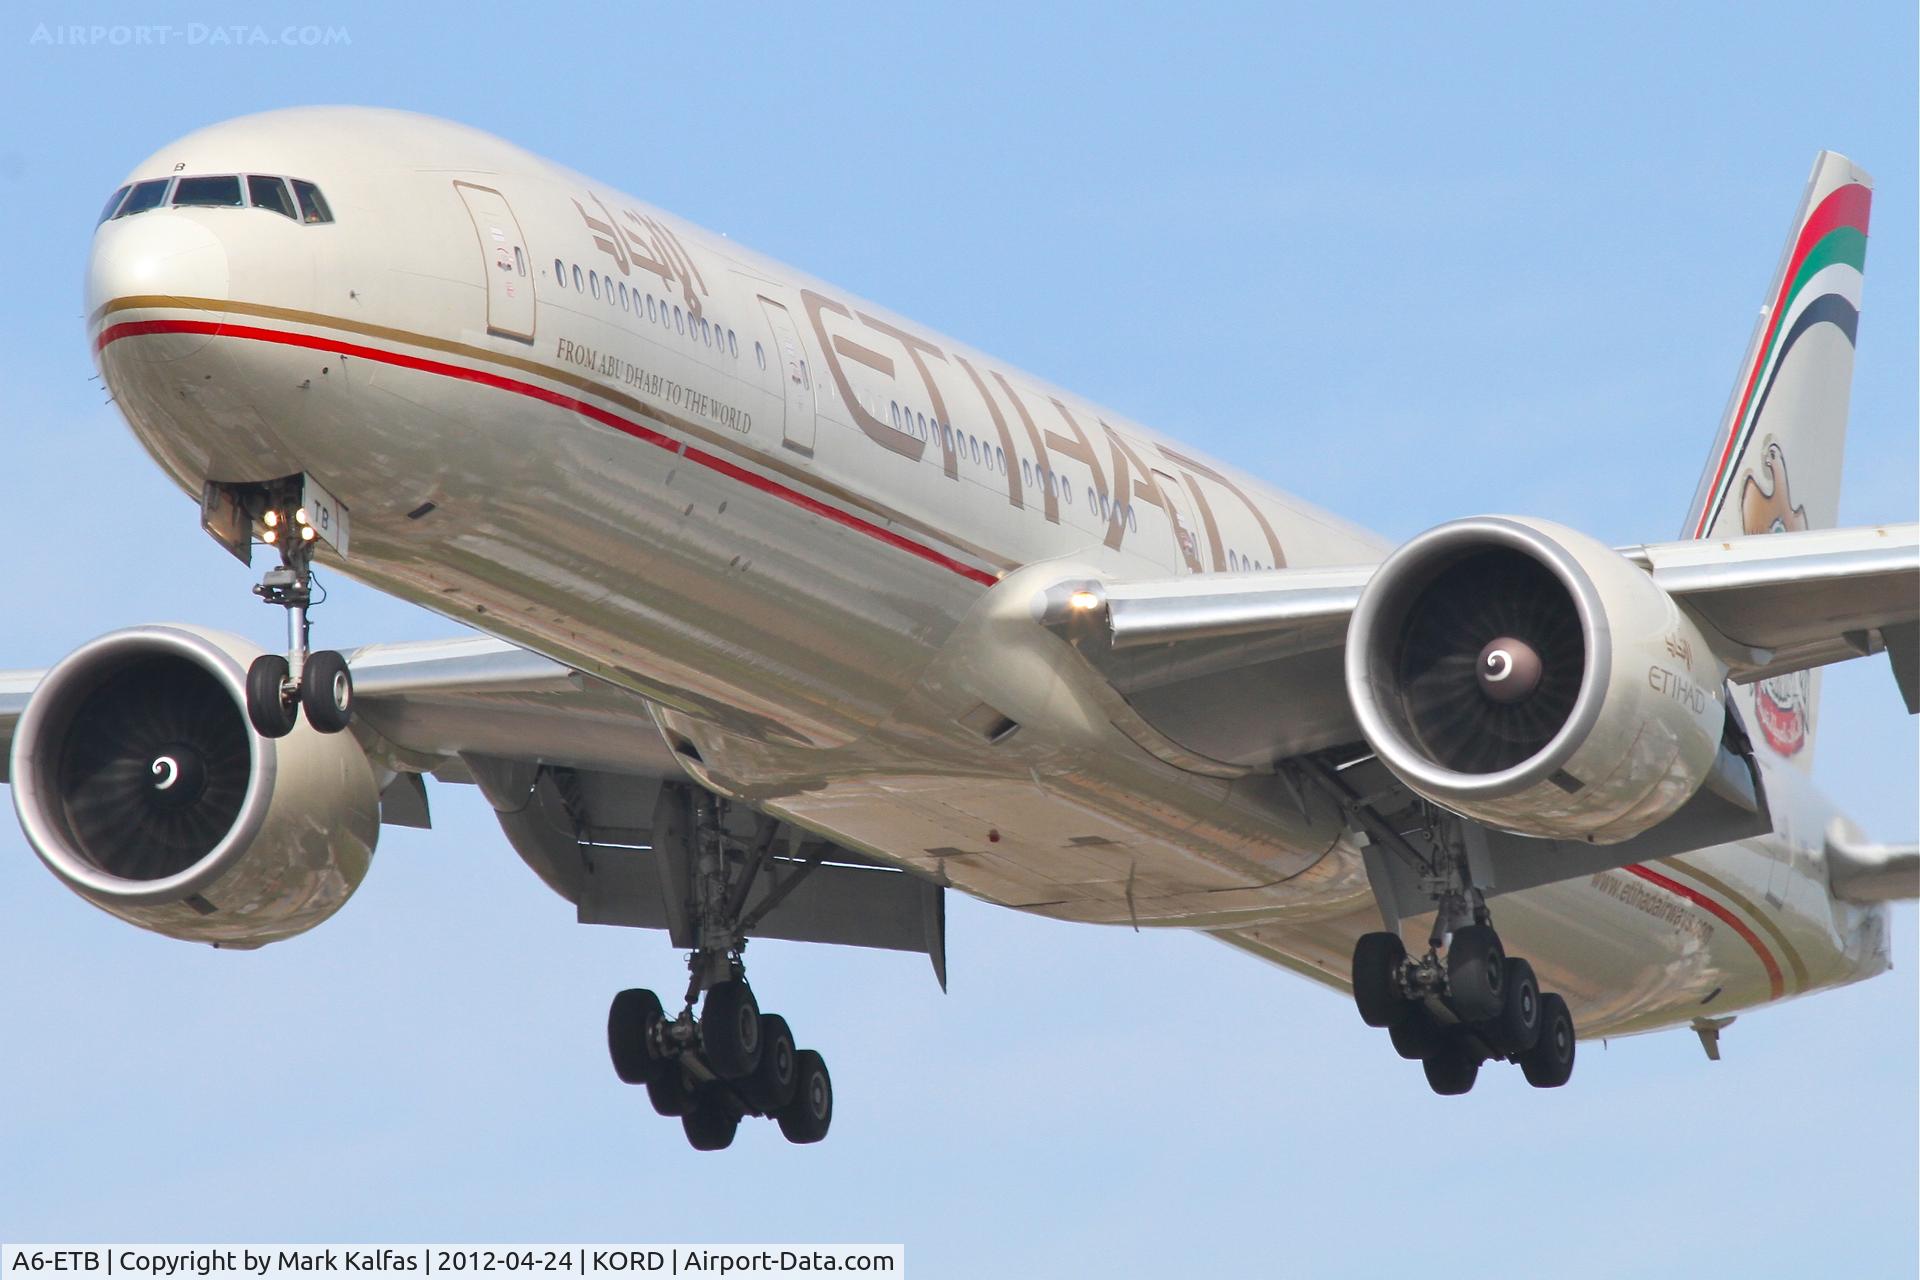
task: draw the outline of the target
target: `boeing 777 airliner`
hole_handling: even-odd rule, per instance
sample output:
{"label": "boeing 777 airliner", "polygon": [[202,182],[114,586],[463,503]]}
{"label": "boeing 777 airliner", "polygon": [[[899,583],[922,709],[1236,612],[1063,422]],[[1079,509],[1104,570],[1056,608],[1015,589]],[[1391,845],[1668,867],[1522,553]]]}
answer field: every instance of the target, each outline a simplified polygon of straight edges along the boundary
{"label": "boeing 777 airliner", "polygon": [[[1913,525],[1834,529],[1872,186],[1846,157],[1819,156],[1679,539],[1616,549],[1552,521],[1497,515],[1458,518],[1397,547],[1231,466],[938,333],[472,128],[394,111],[315,107],[233,119],[165,145],[107,199],[86,270],[87,339],[120,413],[226,551],[264,570],[256,593],[287,614],[284,653],[182,622],[129,627],[88,643],[47,671],[0,674],[0,723],[16,810],[32,848],[66,886],[120,919],[178,939],[249,949],[307,931],[337,911],[366,876],[382,824],[429,825],[427,781],[478,786],[525,863],[587,923],[660,929],[690,958],[685,992],[620,991],[606,1027],[613,1066],[701,1149],[727,1147],[744,1115],[771,1116],[796,1143],[824,1137],[834,1102],[827,1066],[746,984],[746,944],[761,936],[925,952],[943,984],[945,890],[1064,920],[1196,929],[1344,992],[1439,1094],[1465,1093],[1487,1061],[1513,1062],[1539,1088],[1567,1083],[1578,1038],[1692,1027],[1709,1051],[1734,1012],[1870,977],[1888,965],[1887,901],[1917,895],[1916,850],[1872,844],[1812,784],[1822,664],[1885,652],[1910,712],[1920,690],[1920,545]],[[310,648],[313,566],[323,564],[485,633],[442,643]]]}

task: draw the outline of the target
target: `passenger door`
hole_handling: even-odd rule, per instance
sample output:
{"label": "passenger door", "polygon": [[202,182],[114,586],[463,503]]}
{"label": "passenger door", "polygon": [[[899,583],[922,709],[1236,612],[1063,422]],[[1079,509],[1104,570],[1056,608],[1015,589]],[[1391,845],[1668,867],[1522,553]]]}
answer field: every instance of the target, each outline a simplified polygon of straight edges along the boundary
{"label": "passenger door", "polygon": [[1156,485],[1165,499],[1167,516],[1175,539],[1179,566],[1186,572],[1198,573],[1203,572],[1198,531],[1189,514],[1183,489],[1179,481],[1155,468],[1152,473]]}
{"label": "passenger door", "polygon": [[479,244],[487,291],[487,332],[531,344],[534,340],[535,306],[531,268],[531,256],[517,222],[503,195],[497,190],[456,180],[453,185],[462,197],[474,225]]}
{"label": "passenger door", "polygon": [[783,433],[783,446],[810,457],[814,454],[816,423],[811,370],[790,314],[784,306],[761,295],[759,300],[769,321],[774,341],[773,356],[784,388],[785,418]]}

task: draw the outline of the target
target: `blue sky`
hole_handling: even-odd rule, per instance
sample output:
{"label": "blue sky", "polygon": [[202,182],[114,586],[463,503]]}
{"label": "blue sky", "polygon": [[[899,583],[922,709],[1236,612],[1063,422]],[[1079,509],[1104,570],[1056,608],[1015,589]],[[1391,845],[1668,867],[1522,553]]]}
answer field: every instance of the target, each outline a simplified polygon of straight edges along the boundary
{"label": "blue sky", "polygon": [[[1916,31],[1912,4],[1512,6],[724,6],[326,6],[323,14],[206,2],[139,19],[173,29],[168,46],[36,42],[36,27],[129,21],[118,7],[13,5],[1,25],[0,236],[12,259],[0,330],[10,376],[0,487],[0,666],[45,665],[92,635],[133,621],[191,619],[275,642],[279,627],[104,403],[84,350],[79,286],[94,213],[129,165],[192,127],[264,108],[333,100],[420,109],[490,129],[1159,426],[1395,537],[1478,511],[1547,514],[1619,543],[1674,536],[1814,151],[1841,148],[1878,177],[1843,502],[1847,522],[1916,518]],[[325,928],[253,955],[217,954],[129,930],[64,892],[0,822],[0,1240],[904,1240],[913,1276],[1238,1273],[1377,1276],[1465,1264],[1491,1275],[1915,1274],[1916,913],[1898,910],[1893,975],[1740,1019],[1711,1066],[1686,1032],[1585,1046],[1573,1087],[1543,1094],[1496,1070],[1467,1099],[1438,1100],[1339,997],[1199,937],[1064,927],[958,900],[950,906],[951,995],[915,957],[757,944],[755,989],[829,1058],[841,1104],[829,1142],[799,1150],[753,1124],[724,1158],[700,1157],[606,1066],[602,1018],[614,989],[679,982],[679,960],[659,935],[585,928],[516,861],[474,792],[436,788],[436,832],[389,830],[363,892]],[[1916,731],[1878,660],[1828,676],[1817,777],[1873,834],[1915,838]],[[319,638],[331,645],[448,634],[449,624],[336,579]],[[321,21],[349,38],[325,48],[215,42],[215,26]]]}

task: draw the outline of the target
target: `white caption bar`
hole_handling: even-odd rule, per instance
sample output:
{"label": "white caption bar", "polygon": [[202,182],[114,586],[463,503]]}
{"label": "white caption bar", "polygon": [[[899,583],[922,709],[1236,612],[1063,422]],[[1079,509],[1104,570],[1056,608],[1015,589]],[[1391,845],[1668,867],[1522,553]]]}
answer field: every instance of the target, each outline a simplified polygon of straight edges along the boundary
{"label": "white caption bar", "polygon": [[733,1277],[739,1276],[904,1275],[904,1245],[898,1244],[665,1244],[457,1245],[450,1244],[346,1245],[279,1244],[177,1245],[0,1244],[0,1280],[39,1280],[59,1276],[137,1280],[178,1280],[235,1277],[265,1280],[338,1275],[401,1277],[405,1280],[466,1276],[578,1277],[582,1280],[666,1276]]}

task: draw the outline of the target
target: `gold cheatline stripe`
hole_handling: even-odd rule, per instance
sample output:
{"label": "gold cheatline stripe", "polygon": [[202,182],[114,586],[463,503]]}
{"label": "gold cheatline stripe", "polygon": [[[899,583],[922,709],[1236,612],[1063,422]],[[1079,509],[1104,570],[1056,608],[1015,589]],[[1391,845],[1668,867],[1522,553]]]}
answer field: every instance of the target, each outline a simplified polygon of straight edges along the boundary
{"label": "gold cheatline stripe", "polygon": [[427,335],[344,318],[257,303],[206,298],[158,295],[134,295],[111,299],[89,316],[89,332],[111,313],[134,309],[183,309],[252,316],[330,329],[385,341],[426,348],[472,360],[503,366],[565,384],[581,392],[614,402],[634,414],[659,420],[713,447],[746,460],[800,484],[817,489],[849,505],[965,551],[1004,571],[1018,566],[1013,561],[756,450],[743,449],[734,440],[574,372],[529,359]]}
{"label": "gold cheatline stripe", "polygon": [[1728,899],[1762,927],[1783,954],[1801,991],[1808,990],[1809,978],[1803,961],[1776,921],[1747,897],[1719,879],[1676,856],[1656,860],[1693,878],[1709,889]]}

